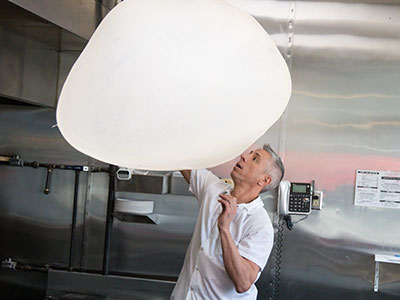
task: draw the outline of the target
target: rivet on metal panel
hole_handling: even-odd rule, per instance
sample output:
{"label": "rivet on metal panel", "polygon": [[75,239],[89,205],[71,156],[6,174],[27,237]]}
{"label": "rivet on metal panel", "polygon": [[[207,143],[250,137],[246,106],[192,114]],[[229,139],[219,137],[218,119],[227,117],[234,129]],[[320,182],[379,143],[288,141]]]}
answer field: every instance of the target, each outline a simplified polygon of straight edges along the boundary
{"label": "rivet on metal panel", "polygon": [[294,26],[296,10],[296,1],[291,1],[290,4],[290,9],[288,17],[288,35],[287,46],[286,57],[289,68],[291,67],[292,60],[291,58],[294,36]]}
{"label": "rivet on metal panel", "polygon": [[[293,57],[293,51],[294,31],[294,27],[296,11],[296,0],[290,2],[289,14],[287,24],[287,32],[288,36],[286,48],[285,58],[287,63],[290,71]],[[287,109],[281,117],[280,122],[280,134],[279,132],[280,138],[278,152],[280,153],[281,159],[285,160],[284,159],[285,151],[286,137],[287,115]]]}

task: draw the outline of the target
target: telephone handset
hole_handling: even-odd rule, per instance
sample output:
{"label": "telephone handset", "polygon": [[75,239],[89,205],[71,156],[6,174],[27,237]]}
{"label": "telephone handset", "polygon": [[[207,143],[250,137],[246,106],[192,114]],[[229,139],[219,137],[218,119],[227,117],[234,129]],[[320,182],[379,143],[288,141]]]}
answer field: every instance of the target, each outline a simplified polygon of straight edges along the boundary
{"label": "telephone handset", "polygon": [[306,215],[310,214],[312,207],[311,203],[313,198],[314,183],[300,183],[285,181],[281,181],[279,186],[278,199],[278,214],[283,216],[290,215]]}
{"label": "telephone handset", "polygon": [[[321,209],[322,199],[322,191],[316,192],[318,194],[314,196],[314,180],[310,183],[291,182],[286,180],[280,182],[278,193],[277,213],[279,218],[276,245],[276,251],[274,251],[275,260],[274,271],[274,278],[272,286],[273,295],[278,294],[274,291],[279,291],[279,284],[281,267],[284,230],[284,222],[289,230],[292,230],[295,224],[307,218],[311,211],[311,209]],[[292,215],[303,215],[303,217],[295,222],[292,222]],[[312,201],[315,199],[316,202]]]}

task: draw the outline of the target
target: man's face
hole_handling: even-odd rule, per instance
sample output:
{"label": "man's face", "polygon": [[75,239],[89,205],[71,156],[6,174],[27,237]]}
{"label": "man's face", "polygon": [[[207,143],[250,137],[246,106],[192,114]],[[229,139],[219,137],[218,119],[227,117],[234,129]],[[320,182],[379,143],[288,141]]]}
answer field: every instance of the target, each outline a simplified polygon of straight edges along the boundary
{"label": "man's face", "polygon": [[261,181],[265,180],[269,175],[265,173],[265,171],[271,157],[269,153],[263,149],[260,148],[241,155],[240,159],[237,163],[233,168],[231,174],[232,179],[237,183],[242,182],[251,185],[257,184]]}

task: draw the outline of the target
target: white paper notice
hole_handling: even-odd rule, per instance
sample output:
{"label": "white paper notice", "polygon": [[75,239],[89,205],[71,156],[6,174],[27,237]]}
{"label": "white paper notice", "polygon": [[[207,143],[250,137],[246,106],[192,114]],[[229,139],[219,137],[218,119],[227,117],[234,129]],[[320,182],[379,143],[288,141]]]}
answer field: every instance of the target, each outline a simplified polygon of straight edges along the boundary
{"label": "white paper notice", "polygon": [[400,172],[368,170],[357,170],[355,196],[355,206],[369,206],[391,208],[395,208],[400,209]]}

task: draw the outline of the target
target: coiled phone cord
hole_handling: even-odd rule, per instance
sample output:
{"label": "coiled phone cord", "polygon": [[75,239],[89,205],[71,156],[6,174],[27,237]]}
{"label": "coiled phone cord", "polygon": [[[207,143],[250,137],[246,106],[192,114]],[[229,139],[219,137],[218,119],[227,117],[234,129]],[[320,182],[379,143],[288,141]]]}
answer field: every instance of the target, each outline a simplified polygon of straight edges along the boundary
{"label": "coiled phone cord", "polygon": [[279,298],[279,292],[281,265],[282,259],[283,243],[284,227],[284,223],[286,222],[283,217],[284,216],[279,216],[277,235],[277,238],[275,246],[274,259],[273,275],[272,288],[272,295],[269,300],[278,300]]}

